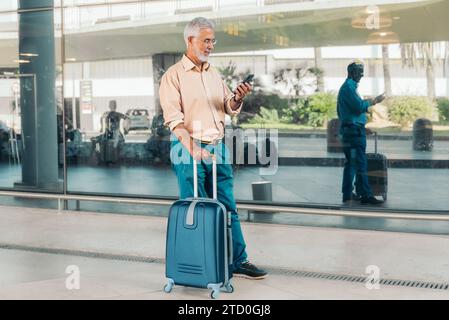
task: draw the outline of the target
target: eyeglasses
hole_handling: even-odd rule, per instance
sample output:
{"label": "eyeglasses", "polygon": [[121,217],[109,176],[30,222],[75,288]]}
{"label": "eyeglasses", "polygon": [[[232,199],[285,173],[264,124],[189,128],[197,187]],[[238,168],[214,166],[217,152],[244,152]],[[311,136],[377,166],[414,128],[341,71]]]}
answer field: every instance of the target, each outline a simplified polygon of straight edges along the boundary
{"label": "eyeglasses", "polygon": [[207,45],[211,45],[211,44],[215,46],[217,42],[217,40],[215,39],[205,39],[203,40],[199,40],[201,41],[205,44]]}

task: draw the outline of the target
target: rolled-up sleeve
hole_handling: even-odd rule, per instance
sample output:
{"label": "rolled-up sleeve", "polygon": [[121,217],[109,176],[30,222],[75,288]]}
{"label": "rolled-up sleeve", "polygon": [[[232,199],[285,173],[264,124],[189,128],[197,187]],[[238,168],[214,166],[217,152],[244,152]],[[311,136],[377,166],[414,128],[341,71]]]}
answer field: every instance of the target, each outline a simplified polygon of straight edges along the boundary
{"label": "rolled-up sleeve", "polygon": [[222,95],[226,98],[224,100],[225,110],[226,114],[231,115],[238,115],[241,111],[243,103],[243,100],[240,104],[237,109],[233,110],[231,107],[231,102],[235,95],[235,94],[231,92],[231,91],[228,87],[224,81],[222,81],[223,89],[224,94]]}
{"label": "rolled-up sleeve", "polygon": [[181,99],[180,89],[178,80],[175,72],[171,72],[170,68],[162,77],[160,83],[159,94],[161,107],[163,112],[164,120],[164,124],[169,126],[171,132],[179,124],[184,122],[184,116],[182,108]]}

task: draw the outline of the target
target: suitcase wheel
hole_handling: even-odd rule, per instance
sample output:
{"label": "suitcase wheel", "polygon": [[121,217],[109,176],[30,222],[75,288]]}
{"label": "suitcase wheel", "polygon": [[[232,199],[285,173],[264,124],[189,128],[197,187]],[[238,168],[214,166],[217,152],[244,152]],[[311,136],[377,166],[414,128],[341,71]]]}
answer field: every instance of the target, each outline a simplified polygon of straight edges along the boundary
{"label": "suitcase wheel", "polygon": [[222,287],[222,283],[210,283],[212,284],[208,284],[207,287],[208,289],[212,289],[211,293],[210,295],[212,299],[217,299],[219,297],[220,291]]}
{"label": "suitcase wheel", "polygon": [[220,291],[218,290],[213,290],[211,293],[211,298],[213,299],[217,299],[219,296]]}
{"label": "suitcase wheel", "polygon": [[164,287],[164,290],[166,293],[170,293],[171,292],[174,285],[174,284],[173,280],[169,279],[167,283]]}
{"label": "suitcase wheel", "polygon": [[233,293],[234,291],[234,286],[233,288],[232,284],[229,284],[225,286],[224,289],[225,289],[224,291],[228,293]]}

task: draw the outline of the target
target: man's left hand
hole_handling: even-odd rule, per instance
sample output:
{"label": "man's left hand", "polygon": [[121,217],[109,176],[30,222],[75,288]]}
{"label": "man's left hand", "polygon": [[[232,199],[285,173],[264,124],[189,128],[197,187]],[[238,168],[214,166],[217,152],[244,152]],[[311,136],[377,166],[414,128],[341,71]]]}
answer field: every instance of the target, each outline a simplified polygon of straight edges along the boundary
{"label": "man's left hand", "polygon": [[374,104],[377,104],[382,102],[385,98],[385,94],[381,94],[381,95],[375,97],[374,102]]}
{"label": "man's left hand", "polygon": [[235,91],[234,90],[235,95],[235,99],[236,101],[240,101],[248,94],[252,91],[252,86],[248,83],[240,83],[237,87]]}

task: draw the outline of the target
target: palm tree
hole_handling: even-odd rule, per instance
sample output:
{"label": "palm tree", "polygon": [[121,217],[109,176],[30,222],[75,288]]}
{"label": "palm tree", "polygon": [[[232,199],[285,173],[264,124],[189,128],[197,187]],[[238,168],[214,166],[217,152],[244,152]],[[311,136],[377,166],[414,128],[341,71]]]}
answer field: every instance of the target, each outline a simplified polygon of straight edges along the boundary
{"label": "palm tree", "polygon": [[440,43],[425,42],[421,43],[417,43],[401,44],[401,54],[402,62],[403,66],[410,68],[418,68],[418,61],[420,62],[420,66],[426,68],[427,88],[427,96],[432,100],[434,100],[436,96],[435,89],[435,77],[434,66],[436,62],[436,58],[440,50]]}
{"label": "palm tree", "polygon": [[383,65],[384,83],[385,93],[388,98],[392,95],[391,76],[390,71],[389,58],[388,45],[384,44],[382,46],[382,55]]}
{"label": "palm tree", "polygon": [[445,51],[443,61],[444,68],[443,66],[444,76],[446,77],[447,89],[447,94],[445,95],[449,95],[449,78],[448,74],[449,70],[449,41],[447,42],[445,42]]}
{"label": "palm tree", "polygon": [[311,74],[315,76],[316,72],[315,68],[309,68],[305,65],[297,67],[290,67],[277,70],[274,74],[274,81],[276,89],[282,92],[287,94],[290,99],[295,99],[306,94],[306,89],[312,85],[307,83],[305,80]]}
{"label": "palm tree", "polygon": [[315,47],[314,50],[315,61],[315,65],[314,69],[316,70],[315,75],[316,75],[317,87],[317,92],[324,92],[324,82],[323,80],[324,72],[321,71],[323,70],[322,63],[322,59],[321,48],[319,47]]}
{"label": "palm tree", "polygon": [[217,68],[223,79],[231,91],[232,89],[233,91],[233,86],[238,82],[239,78],[235,73],[237,68],[236,64],[231,60],[230,59],[227,66],[222,66]]}

